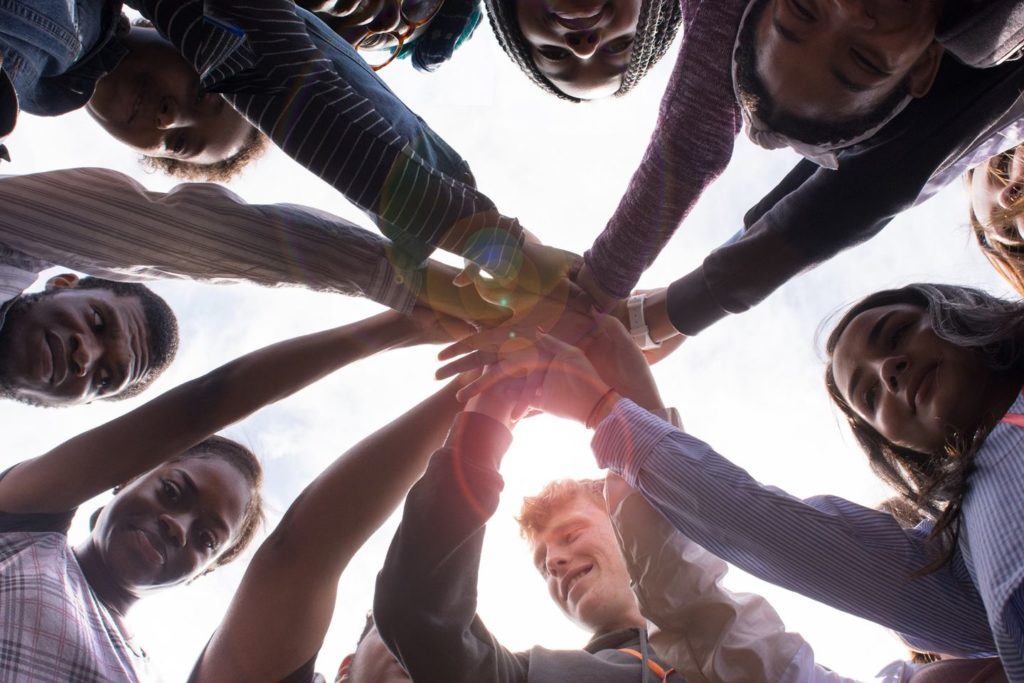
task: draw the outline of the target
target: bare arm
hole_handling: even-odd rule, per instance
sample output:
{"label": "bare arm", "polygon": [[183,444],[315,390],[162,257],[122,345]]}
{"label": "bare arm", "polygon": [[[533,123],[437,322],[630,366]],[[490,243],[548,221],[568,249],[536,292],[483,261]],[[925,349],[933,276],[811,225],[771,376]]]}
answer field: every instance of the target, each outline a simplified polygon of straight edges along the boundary
{"label": "bare arm", "polygon": [[280,524],[255,554],[224,618],[193,673],[193,683],[204,681],[244,681],[251,683],[279,681],[317,654],[334,613],[338,580],[353,555],[394,510],[423,470],[431,453],[440,447],[449,426],[461,407],[454,397],[459,385],[455,381],[348,450],[310,484],[291,505]]}
{"label": "bare arm", "polygon": [[43,455],[18,464],[0,483],[0,511],[26,513],[54,513],[69,510],[103,491],[139,475],[182,452],[208,436],[271,403],[280,400],[345,365],[385,349],[408,342],[418,334],[413,320],[389,311],[352,324],[274,344],[241,357],[197,379],[184,383],[125,415],[75,437]]}

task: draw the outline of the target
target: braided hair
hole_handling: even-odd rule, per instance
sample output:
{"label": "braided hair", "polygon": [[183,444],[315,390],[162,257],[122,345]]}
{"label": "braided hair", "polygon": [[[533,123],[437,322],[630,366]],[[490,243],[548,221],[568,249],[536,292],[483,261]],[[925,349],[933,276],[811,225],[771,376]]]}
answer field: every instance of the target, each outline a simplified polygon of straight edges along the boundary
{"label": "braided hair", "polygon": [[[615,92],[615,96],[625,95],[637,84],[667,51],[682,21],[681,9],[679,0],[642,0],[630,61],[619,89]],[[490,23],[500,45],[512,61],[538,86],[549,93],[570,102],[582,101],[561,91],[538,69],[531,56],[531,47],[519,28],[516,5],[518,0],[484,0]]]}

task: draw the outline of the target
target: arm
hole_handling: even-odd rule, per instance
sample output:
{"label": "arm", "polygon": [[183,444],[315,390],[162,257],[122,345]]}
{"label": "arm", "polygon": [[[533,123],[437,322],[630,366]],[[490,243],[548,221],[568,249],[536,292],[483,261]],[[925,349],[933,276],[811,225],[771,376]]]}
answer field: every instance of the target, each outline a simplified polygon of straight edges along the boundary
{"label": "arm", "polygon": [[515,219],[501,215],[489,198],[457,179],[447,177],[426,163],[367,100],[357,94],[312,43],[290,0],[262,0],[257,13],[238,0],[135,0],[134,4],[199,72],[202,91],[218,92],[274,141],[285,153],[330,184],[375,220],[383,233],[398,244],[429,245],[462,255],[501,276],[512,277],[518,270],[517,254],[522,243],[522,229]]}
{"label": "arm", "polygon": [[812,174],[804,161],[783,181],[784,190],[804,177],[797,187],[781,198],[778,187],[770,196],[774,200],[769,209],[759,204],[748,218],[758,216],[741,239],[726,244],[708,255],[701,266],[669,286],[668,309],[674,327],[684,334],[693,335],[727,315],[748,310],[794,276],[877,234],[897,215],[913,205],[932,174],[962,153],[965,144],[981,135],[1014,104],[1024,83],[1024,66],[1018,62],[983,70],[968,69],[947,58],[929,95],[912,103],[900,116],[862,146],[842,153],[839,170],[816,169]]}
{"label": "arm", "polygon": [[527,658],[508,652],[487,630],[475,612],[479,563],[485,524],[495,510],[503,483],[497,468],[511,440],[511,434],[499,421],[480,413],[464,412],[455,420],[444,448],[433,455],[422,479],[409,492],[402,519],[377,580],[374,602],[375,623],[383,640],[415,681],[526,683]]}
{"label": "arm", "polygon": [[582,287],[593,281],[605,296],[625,298],[635,286],[642,273],[654,260],[696,203],[705,189],[723,172],[731,157],[735,137],[740,129],[741,119],[733,91],[730,67],[735,34],[743,8],[742,3],[705,2],[683,4],[687,11],[696,6],[685,26],[676,63],[660,107],[658,124],[642,160],[612,218],[585,256],[586,264],[580,275]]}
{"label": "arm", "polygon": [[722,683],[757,680],[770,681],[798,680],[788,677],[809,654],[813,665],[813,652],[799,634],[787,632],[780,617],[766,600],[758,595],[734,593],[720,584],[728,569],[726,564],[678,532],[637,492],[615,475],[609,475],[606,483],[609,511],[642,613],[658,627],[650,637],[655,649],[689,680]]}
{"label": "arm", "polygon": [[415,338],[415,327],[411,319],[389,312],[342,327],[281,342],[247,354],[199,378],[179,386],[119,418],[77,436],[41,456],[18,464],[0,483],[0,511],[32,513],[66,512],[101,492],[145,472],[188,449],[206,437],[269,404],[286,397],[347,364]]}
{"label": "arm", "polygon": [[417,301],[454,316],[482,320],[492,317],[491,309],[471,294],[451,286],[454,269],[432,261],[422,273],[399,276],[388,260],[389,241],[323,211],[295,205],[250,205],[217,184],[183,183],[167,193],[152,192],[128,177],[108,169],[82,168],[0,178],[0,243],[47,261],[110,279],[184,278],[219,283],[244,281],[269,286],[292,284],[312,289],[366,297],[399,311],[408,312]]}
{"label": "arm", "polygon": [[441,445],[448,425],[461,408],[455,397],[458,382],[453,382],[383,428],[359,442],[324,471],[292,503],[279,525],[256,552],[219,628],[213,636],[193,674],[195,682],[241,680],[254,683],[279,681],[312,658],[320,648],[335,609],[337,584],[350,559],[396,508],[425,465],[430,454]]}
{"label": "arm", "polygon": [[804,501],[759,483],[702,442],[674,428],[624,399],[599,426],[592,443],[600,465],[620,474],[682,533],[727,561],[760,578],[914,637],[919,648],[964,656],[992,653],[993,643],[983,605],[959,555],[953,564],[923,577],[911,578],[931,557],[925,529],[908,530],[900,527],[890,515],[834,497],[816,497]]}

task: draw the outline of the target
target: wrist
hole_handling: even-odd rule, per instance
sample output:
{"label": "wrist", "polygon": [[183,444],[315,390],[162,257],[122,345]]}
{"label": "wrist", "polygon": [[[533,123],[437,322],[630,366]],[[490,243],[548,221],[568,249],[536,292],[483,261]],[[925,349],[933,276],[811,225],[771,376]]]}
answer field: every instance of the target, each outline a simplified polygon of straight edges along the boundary
{"label": "wrist", "polygon": [[643,314],[651,339],[658,344],[681,333],[674,327],[669,317],[667,303],[668,289],[666,288],[648,294],[644,302]]}
{"label": "wrist", "polygon": [[594,404],[589,414],[584,423],[587,429],[596,429],[599,424],[608,416],[622,397],[615,389],[610,388],[603,394],[602,394]]}

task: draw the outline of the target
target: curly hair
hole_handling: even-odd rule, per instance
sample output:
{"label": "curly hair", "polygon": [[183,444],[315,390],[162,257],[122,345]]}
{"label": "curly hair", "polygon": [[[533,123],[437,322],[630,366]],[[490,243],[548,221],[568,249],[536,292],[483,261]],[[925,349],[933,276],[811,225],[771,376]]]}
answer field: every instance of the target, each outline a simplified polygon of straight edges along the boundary
{"label": "curly hair", "polygon": [[898,509],[897,520],[913,519],[913,512],[936,521],[929,538],[941,540],[946,551],[920,571],[924,573],[940,568],[952,557],[959,535],[961,507],[975,458],[992,426],[983,424],[966,433],[954,435],[943,452],[925,453],[894,444],[858,415],[844,397],[836,382],[833,370],[834,353],[841,337],[851,322],[863,312],[883,306],[909,304],[926,310],[933,333],[948,343],[978,352],[993,372],[1020,371],[1024,366],[1024,301],[1005,301],[979,290],[962,286],[918,283],[869,295],[848,310],[830,334],[825,347],[828,360],[825,371],[825,383],[830,397],[843,414],[860,446],[864,449],[875,474],[896,491],[906,504]]}
{"label": "curly hair", "polygon": [[566,505],[582,498],[603,509],[605,508],[604,489],[604,481],[599,479],[582,479],[578,480],[564,479],[550,482],[535,496],[525,497],[519,515],[516,519],[520,527],[520,534],[531,544],[536,536],[545,529],[551,516]]}
{"label": "curly hair", "polygon": [[[663,56],[672,42],[682,22],[681,6],[678,0],[643,0],[639,15],[629,63],[621,84],[614,96],[626,95]],[[583,101],[561,91],[542,73],[533,61],[530,44],[526,40],[519,27],[517,10],[518,0],[485,0],[489,21],[499,43],[510,59],[541,89],[566,101],[577,103]]]}
{"label": "curly hair", "polygon": [[234,154],[222,160],[206,164],[200,164],[168,157],[144,156],[139,160],[146,169],[160,171],[170,176],[187,181],[228,182],[234,178],[251,163],[263,155],[269,146],[269,138],[256,127],[252,127],[242,147]]}

